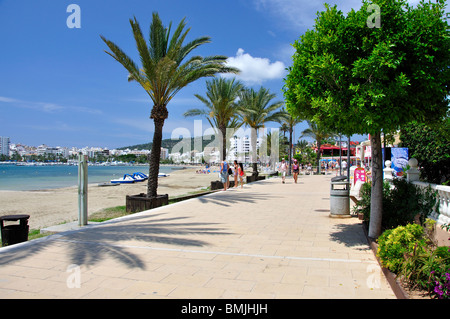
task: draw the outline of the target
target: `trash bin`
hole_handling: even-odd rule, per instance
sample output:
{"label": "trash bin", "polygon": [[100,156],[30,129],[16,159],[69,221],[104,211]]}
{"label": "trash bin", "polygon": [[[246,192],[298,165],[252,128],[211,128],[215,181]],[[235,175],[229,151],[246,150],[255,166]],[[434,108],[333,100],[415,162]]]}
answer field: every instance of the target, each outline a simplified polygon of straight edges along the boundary
{"label": "trash bin", "polygon": [[[2,246],[6,246],[15,244],[29,240],[28,239],[28,234],[29,228],[28,223],[29,215],[8,215],[6,216],[0,216],[1,235],[2,241]],[[4,221],[19,221],[19,224],[8,225],[4,225]]]}
{"label": "trash bin", "polygon": [[351,217],[350,212],[350,198],[349,194],[350,190],[350,184],[347,180],[347,177],[343,176],[339,176],[331,179],[330,202],[330,217],[341,217],[339,218]]}

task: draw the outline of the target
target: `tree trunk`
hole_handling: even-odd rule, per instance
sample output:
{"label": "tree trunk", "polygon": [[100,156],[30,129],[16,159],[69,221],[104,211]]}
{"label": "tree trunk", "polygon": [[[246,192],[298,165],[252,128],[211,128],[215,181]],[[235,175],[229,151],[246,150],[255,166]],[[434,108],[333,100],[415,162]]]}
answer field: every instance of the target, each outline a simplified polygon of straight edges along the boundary
{"label": "tree trunk", "polygon": [[226,137],[227,139],[226,132],[226,127],[220,127],[219,130],[221,132],[222,136],[221,135],[222,142],[222,146],[220,151],[221,161],[227,160],[226,159],[226,154],[227,144]]}
{"label": "tree trunk", "polygon": [[318,148],[316,157],[317,165],[317,172],[320,176],[321,170],[320,162],[321,152],[320,150],[321,146],[321,141],[319,140],[317,140],[317,146]]}
{"label": "tree trunk", "polygon": [[251,161],[252,159],[252,165],[253,169],[252,176],[258,177],[257,160],[257,135],[256,128],[251,128],[251,140],[252,156]]}
{"label": "tree trunk", "polygon": [[289,167],[288,174],[289,176],[292,175],[292,143],[292,139],[293,131],[292,126],[289,131],[289,154],[288,159],[289,157]]}
{"label": "tree trunk", "polygon": [[382,203],[383,189],[383,180],[382,159],[381,140],[381,136],[380,132],[377,133],[371,136],[372,162],[372,178],[371,201],[370,213],[369,232],[368,236],[375,239],[381,234],[382,211],[383,211]]}
{"label": "tree trunk", "polygon": [[147,187],[147,197],[156,197],[157,195],[158,182],[159,166],[161,151],[162,135],[162,130],[165,120],[168,116],[168,112],[166,106],[154,106],[151,113],[151,117],[154,121],[154,125],[155,129],[153,138],[153,142],[151,152],[149,158],[149,175]]}

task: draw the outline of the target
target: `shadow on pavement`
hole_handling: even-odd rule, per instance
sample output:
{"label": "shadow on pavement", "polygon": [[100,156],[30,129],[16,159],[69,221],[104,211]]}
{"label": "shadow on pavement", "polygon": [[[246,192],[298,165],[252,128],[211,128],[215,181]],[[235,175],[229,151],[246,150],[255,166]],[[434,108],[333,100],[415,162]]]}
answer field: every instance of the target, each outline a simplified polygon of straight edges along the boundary
{"label": "shadow on pavement", "polygon": [[[26,258],[30,258],[53,245],[61,245],[61,242],[68,242],[67,251],[71,263],[79,265],[85,264],[92,265],[106,258],[111,258],[124,264],[131,268],[135,267],[145,269],[145,262],[136,254],[131,251],[137,246],[148,246],[152,243],[156,243],[180,246],[200,247],[208,244],[205,240],[191,238],[200,235],[224,235],[231,234],[226,232],[215,223],[189,222],[187,217],[161,218],[166,212],[153,215],[149,214],[131,217],[125,221],[112,221],[107,224],[72,232],[58,234],[30,242],[26,245],[15,248],[11,247],[6,251],[0,251],[0,265]],[[138,244],[132,242],[138,240]]]}
{"label": "shadow on pavement", "polygon": [[216,204],[222,206],[229,207],[235,204],[241,203],[244,201],[247,203],[257,203],[263,200],[272,200],[280,197],[269,194],[263,194],[260,192],[239,192],[239,188],[235,190],[229,190],[216,193],[215,196],[207,196],[199,197],[198,199],[202,203],[209,203]]}
{"label": "shadow on pavement", "polygon": [[343,244],[347,247],[351,247],[360,250],[365,250],[369,249],[367,240],[362,229],[362,225],[358,223],[358,224],[336,224],[337,231],[331,233],[330,235],[331,239],[339,243]]}

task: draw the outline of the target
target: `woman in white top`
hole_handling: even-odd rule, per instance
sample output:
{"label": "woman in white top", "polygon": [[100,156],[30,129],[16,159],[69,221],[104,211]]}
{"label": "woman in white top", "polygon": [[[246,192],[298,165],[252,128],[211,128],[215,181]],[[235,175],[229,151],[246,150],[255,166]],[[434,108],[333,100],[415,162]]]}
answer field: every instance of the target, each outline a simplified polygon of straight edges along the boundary
{"label": "woman in white top", "polygon": [[282,183],[285,183],[285,178],[287,170],[287,164],[284,159],[283,157],[281,164],[280,165],[280,171],[282,174]]}

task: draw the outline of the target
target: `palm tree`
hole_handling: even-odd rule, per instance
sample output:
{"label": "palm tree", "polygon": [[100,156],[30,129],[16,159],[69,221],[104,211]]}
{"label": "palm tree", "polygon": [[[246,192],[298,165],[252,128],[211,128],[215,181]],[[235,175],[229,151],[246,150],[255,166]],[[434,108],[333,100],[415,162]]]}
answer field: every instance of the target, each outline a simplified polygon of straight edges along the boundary
{"label": "palm tree", "polygon": [[288,154],[289,160],[289,170],[288,174],[290,175],[291,174],[292,164],[292,155],[293,135],[292,137],[294,127],[299,123],[303,121],[302,120],[298,118],[293,117],[293,116],[283,109],[283,116],[280,122],[282,125],[282,127],[286,127],[288,129],[285,131],[289,132],[289,156]]}
{"label": "palm tree", "polygon": [[320,174],[320,157],[321,155],[320,150],[322,143],[323,140],[328,138],[333,137],[337,135],[332,132],[326,130],[317,124],[311,121],[307,121],[309,125],[309,128],[305,129],[301,134],[300,138],[305,137],[310,137],[314,139],[316,141],[317,145],[317,153],[316,158],[318,167],[316,172]]}
{"label": "palm tree", "polygon": [[238,115],[238,106],[236,102],[240,92],[243,88],[243,84],[235,79],[216,78],[206,82],[207,88],[206,98],[197,94],[195,96],[205,105],[205,109],[191,109],[184,113],[184,117],[193,116],[205,116],[208,121],[213,128],[217,128],[221,133],[222,137],[222,147],[220,150],[222,160],[226,158],[226,140],[227,136],[226,132],[227,128],[237,128],[243,124],[239,122]]}
{"label": "palm tree", "polygon": [[268,89],[261,87],[258,92],[253,89],[254,88],[242,90],[240,96],[240,112],[242,117],[242,121],[252,129],[251,133],[251,137],[253,160],[253,176],[258,176],[256,153],[256,131],[261,128],[265,128],[265,123],[273,121],[279,121],[283,116],[283,112],[278,110],[284,103],[281,101],[270,103],[277,96],[271,93]]}
{"label": "palm tree", "polygon": [[210,56],[206,57],[194,56],[184,61],[187,56],[197,47],[210,42],[210,38],[205,36],[193,40],[187,44],[183,44],[190,29],[185,30],[185,19],[182,19],[170,38],[171,22],[168,28],[164,26],[158,14],[154,11],[150,26],[149,41],[147,45],[137,19],[130,19],[130,23],[142,65],[142,69],[115,44],[101,36],[102,40],[106,43],[111,52],[105,51],[123,66],[129,72],[128,81],[135,81],[141,85],[150,97],[153,104],[150,117],[154,122],[154,130],[152,149],[149,159],[150,165],[147,192],[147,197],[157,197],[157,192],[160,154],[161,150],[162,130],[165,121],[168,117],[167,105],[180,90],[197,79],[204,77],[210,77],[220,73],[238,73],[237,69],[225,66],[227,56]]}
{"label": "palm tree", "polygon": [[285,133],[289,131],[289,127],[288,127],[287,123],[281,123],[280,130],[282,133],[283,131],[283,135],[285,138]]}

